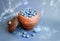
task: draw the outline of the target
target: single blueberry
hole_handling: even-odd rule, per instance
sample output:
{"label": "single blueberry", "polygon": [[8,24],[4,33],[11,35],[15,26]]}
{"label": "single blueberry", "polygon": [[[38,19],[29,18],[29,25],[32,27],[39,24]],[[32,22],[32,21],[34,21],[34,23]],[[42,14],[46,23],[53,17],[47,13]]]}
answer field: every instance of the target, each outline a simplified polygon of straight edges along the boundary
{"label": "single blueberry", "polygon": [[31,36],[27,35],[26,34],[26,38],[29,38]]}
{"label": "single blueberry", "polygon": [[28,15],[31,15],[29,12]]}
{"label": "single blueberry", "polygon": [[26,13],[22,13],[22,16],[26,15],[24,14]]}
{"label": "single blueberry", "polygon": [[35,36],[35,33],[34,33],[32,34],[31,35],[31,36]]}
{"label": "single blueberry", "polygon": [[28,14],[29,13],[29,9],[26,9],[25,13]]}
{"label": "single blueberry", "polygon": [[27,16],[26,12],[24,16],[27,17]]}
{"label": "single blueberry", "polygon": [[27,34],[27,32],[23,32],[23,34]]}
{"label": "single blueberry", "polygon": [[36,33],[35,29],[33,32],[34,33]]}
{"label": "single blueberry", "polygon": [[33,9],[31,12],[32,13],[34,13]]}
{"label": "single blueberry", "polygon": [[35,14],[37,13],[33,13],[33,16],[37,15]]}
{"label": "single blueberry", "polygon": [[29,13],[31,13],[32,9],[29,9]]}
{"label": "single blueberry", "polygon": [[32,13],[35,13],[36,11],[37,10],[32,10]]}
{"label": "single blueberry", "polygon": [[22,13],[25,13],[25,10],[21,10]]}
{"label": "single blueberry", "polygon": [[28,10],[27,13],[28,14],[29,14]]}
{"label": "single blueberry", "polygon": [[29,13],[32,15],[33,17],[33,13]]}
{"label": "single blueberry", "polygon": [[34,10],[34,13],[36,13],[36,10]]}
{"label": "single blueberry", "polygon": [[28,15],[29,18],[33,17],[31,16],[33,15]]}
{"label": "single blueberry", "polygon": [[21,36],[25,38],[27,36],[24,34]]}

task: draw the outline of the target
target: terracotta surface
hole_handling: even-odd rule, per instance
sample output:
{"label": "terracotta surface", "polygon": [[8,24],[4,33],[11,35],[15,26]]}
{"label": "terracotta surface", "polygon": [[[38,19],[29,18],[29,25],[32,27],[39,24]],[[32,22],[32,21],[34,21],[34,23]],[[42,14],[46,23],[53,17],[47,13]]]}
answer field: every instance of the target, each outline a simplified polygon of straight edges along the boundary
{"label": "terracotta surface", "polygon": [[35,24],[38,22],[40,17],[39,16],[38,12],[36,12],[36,15],[30,18],[22,16],[20,11],[18,14],[18,20],[21,24],[22,22],[22,25],[25,30],[29,30],[33,29]]}
{"label": "terracotta surface", "polygon": [[[17,17],[14,17],[14,18],[9,21],[8,20],[9,32],[13,32],[16,28],[18,24],[18,20]],[[9,23],[10,22],[12,23]]]}

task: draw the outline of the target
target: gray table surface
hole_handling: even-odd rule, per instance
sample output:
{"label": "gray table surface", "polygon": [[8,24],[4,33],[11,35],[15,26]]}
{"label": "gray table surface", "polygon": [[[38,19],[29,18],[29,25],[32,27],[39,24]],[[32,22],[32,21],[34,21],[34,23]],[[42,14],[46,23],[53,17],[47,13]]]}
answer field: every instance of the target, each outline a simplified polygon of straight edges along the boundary
{"label": "gray table surface", "polygon": [[[0,41],[60,41],[60,0],[0,0]],[[29,39],[21,37],[20,33],[21,34],[19,31],[15,34],[12,34],[8,32],[8,30],[7,21],[11,19],[12,17],[16,16],[18,12],[22,9],[26,9],[24,8],[30,8],[37,9],[39,11],[40,17],[40,21],[39,22],[35,27],[39,26],[41,29],[40,33],[39,31],[34,37],[27,38]],[[31,31],[30,33],[32,33]],[[28,32],[29,34],[29,31]]]}

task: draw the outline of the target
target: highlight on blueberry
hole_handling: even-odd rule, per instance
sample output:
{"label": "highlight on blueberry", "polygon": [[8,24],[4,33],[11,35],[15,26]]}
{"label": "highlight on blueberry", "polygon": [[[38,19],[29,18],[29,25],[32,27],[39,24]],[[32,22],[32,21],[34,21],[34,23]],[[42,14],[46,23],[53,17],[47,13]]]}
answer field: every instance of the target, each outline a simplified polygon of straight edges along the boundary
{"label": "highlight on blueberry", "polygon": [[24,34],[21,36],[25,38],[27,36]]}
{"label": "highlight on blueberry", "polygon": [[31,36],[27,35],[26,34],[26,38],[29,38]]}

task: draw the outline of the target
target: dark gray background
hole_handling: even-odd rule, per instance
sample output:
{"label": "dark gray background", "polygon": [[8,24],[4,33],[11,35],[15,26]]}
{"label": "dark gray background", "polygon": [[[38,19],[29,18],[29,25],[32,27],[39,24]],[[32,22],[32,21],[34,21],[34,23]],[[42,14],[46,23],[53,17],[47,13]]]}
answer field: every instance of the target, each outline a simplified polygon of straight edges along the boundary
{"label": "dark gray background", "polygon": [[[0,41],[60,41],[60,0],[0,0]],[[41,29],[41,31],[37,33],[34,37],[31,37],[27,39],[28,38],[22,38],[20,34],[22,33],[18,32],[16,33],[18,34],[12,34],[8,32],[8,30],[7,21],[11,19],[12,17],[16,16],[18,12],[22,9],[26,9],[24,8],[30,8],[37,9],[39,12],[40,16],[40,20],[39,23],[35,26],[37,27],[38,25]],[[30,33],[32,33],[31,31]]]}

